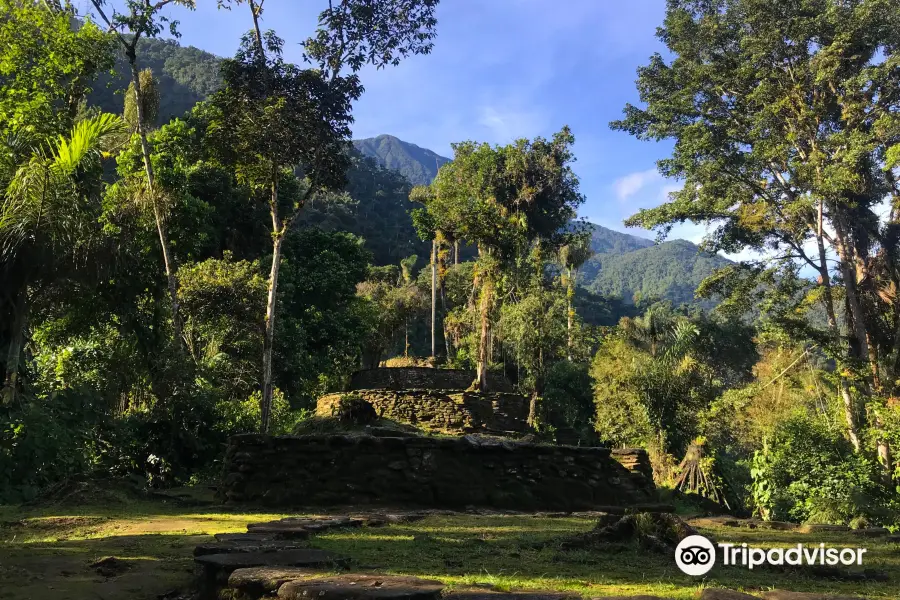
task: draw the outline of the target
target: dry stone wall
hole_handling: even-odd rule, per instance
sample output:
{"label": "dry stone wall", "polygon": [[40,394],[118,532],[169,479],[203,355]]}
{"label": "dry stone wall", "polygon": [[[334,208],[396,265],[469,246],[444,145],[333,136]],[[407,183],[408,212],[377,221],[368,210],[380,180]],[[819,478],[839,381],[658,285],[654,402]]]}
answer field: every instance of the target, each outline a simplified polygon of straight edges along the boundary
{"label": "dry stone wall", "polygon": [[362,435],[340,435],[272,436],[250,434],[231,437],[225,459],[221,493],[223,501],[283,508],[315,505],[378,504],[458,508],[473,506],[521,510],[588,510],[611,506],[627,506],[652,501],[656,495],[651,481],[636,477],[611,457],[611,451],[603,448],[581,448],[479,439],[475,436],[448,438],[426,437],[393,438]]}
{"label": "dry stone wall", "polygon": [[[374,389],[391,390],[422,389],[463,391],[469,388],[475,379],[475,372],[470,370],[450,369],[439,369],[427,367],[392,367],[388,368],[377,368],[358,371],[351,374],[349,390],[370,390]],[[508,381],[501,378],[489,376],[490,389],[499,392],[509,392],[513,391]]]}
{"label": "dry stone wall", "polygon": [[[374,389],[352,392],[371,404],[380,417],[413,425],[429,431],[449,433],[468,433],[521,434],[527,432],[528,400],[521,395],[509,393],[450,392],[431,389],[406,389],[400,390]],[[316,414],[325,417],[334,416],[343,394],[331,394],[318,398]]]}

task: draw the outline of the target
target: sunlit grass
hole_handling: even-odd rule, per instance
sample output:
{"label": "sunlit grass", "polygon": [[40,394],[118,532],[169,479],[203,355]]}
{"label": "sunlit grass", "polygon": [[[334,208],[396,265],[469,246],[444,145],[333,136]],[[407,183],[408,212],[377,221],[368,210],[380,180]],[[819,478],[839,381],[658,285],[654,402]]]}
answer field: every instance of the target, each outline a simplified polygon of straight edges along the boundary
{"label": "sunlit grass", "polygon": [[[707,579],[693,579],[678,571],[671,556],[649,553],[631,545],[617,545],[598,550],[559,550],[560,539],[587,531],[595,524],[589,519],[569,517],[557,518],[511,515],[459,515],[430,517],[421,521],[384,527],[334,530],[314,537],[310,543],[350,558],[354,569],[438,579],[451,587],[486,583],[503,589],[561,590],[588,596],[651,594],[683,600],[694,598],[703,585],[757,592],[773,588],[853,594],[880,599],[897,599],[900,573],[900,545],[838,533],[809,534],[757,529],[711,528],[702,531],[717,540],[771,547],[788,547],[799,542],[869,548],[864,566],[891,573],[894,579],[887,582],[837,582],[772,570],[750,570],[716,566]],[[76,599],[148,600],[174,589],[191,585],[193,575],[192,548],[217,533],[246,531],[246,524],[293,515],[237,510],[233,512],[142,502],[127,505],[59,509],[0,507],[0,598],[18,599],[46,597],[41,590],[51,585],[63,597]],[[133,566],[126,574],[105,581],[87,566],[101,556],[117,556]]]}

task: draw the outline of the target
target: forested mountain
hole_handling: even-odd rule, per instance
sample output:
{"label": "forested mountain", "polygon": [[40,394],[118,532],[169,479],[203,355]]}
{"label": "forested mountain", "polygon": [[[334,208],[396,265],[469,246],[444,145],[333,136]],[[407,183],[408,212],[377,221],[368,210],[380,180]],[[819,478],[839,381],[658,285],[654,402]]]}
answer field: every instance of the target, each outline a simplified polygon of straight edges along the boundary
{"label": "forested mountain", "polygon": [[414,185],[427,185],[434,179],[439,168],[451,160],[432,151],[401,140],[391,135],[378,135],[380,136],[353,141],[354,146],[365,155],[374,158],[379,165],[397,171]]}
{"label": "forested mountain", "polygon": [[685,240],[674,240],[656,244],[646,239],[618,232],[593,224],[591,248],[595,253],[583,266],[581,272],[581,284],[592,292],[605,296],[616,296],[626,304],[634,302],[638,299],[655,297],[670,300],[676,305],[694,302],[694,292],[701,282],[715,270],[729,264],[729,260],[721,256],[702,252],[696,245]]}
{"label": "forested mountain", "polygon": [[[198,102],[206,98],[218,88],[221,82],[219,71],[221,58],[191,46],[183,47],[174,40],[146,39],[139,40],[136,52],[140,69],[150,68],[159,82],[160,103],[157,124],[161,125],[176,117],[182,116]],[[88,99],[89,104],[98,106],[104,111],[121,114],[124,103],[124,92],[127,88],[131,77],[125,56],[120,51],[117,55],[113,74],[105,73],[98,78]]]}
{"label": "forested mountain", "polygon": [[[303,221],[334,231],[349,231],[362,237],[376,265],[397,264],[403,258],[414,253],[424,260],[430,247],[417,238],[408,213],[415,206],[407,199],[411,186],[431,183],[441,166],[451,160],[432,151],[385,134],[352,142],[358,154],[348,175],[347,202],[312,203]],[[705,277],[728,261],[722,257],[699,254],[696,246],[681,239],[656,245],[650,240],[592,224],[591,247],[595,254],[581,269],[581,283],[589,291],[599,295],[619,297],[624,304],[633,304],[635,297],[657,297],[670,300],[676,305],[693,301],[694,290]],[[161,101],[158,122],[162,124],[185,113],[216,90],[220,84],[219,66],[222,58],[193,47],[183,47],[173,40],[145,39],[140,41],[137,54],[141,68],[151,68],[159,83]],[[121,113],[130,76],[124,56],[119,54],[113,74],[104,74],[94,87],[88,102],[110,112]]]}

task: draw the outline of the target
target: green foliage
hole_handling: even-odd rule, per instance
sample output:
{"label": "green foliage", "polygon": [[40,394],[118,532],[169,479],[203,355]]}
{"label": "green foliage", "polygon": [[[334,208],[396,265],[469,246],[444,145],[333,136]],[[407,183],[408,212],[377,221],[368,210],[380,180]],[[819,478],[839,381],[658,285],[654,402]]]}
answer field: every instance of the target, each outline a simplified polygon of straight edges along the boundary
{"label": "green foliage", "polygon": [[592,382],[588,365],[582,362],[573,362],[560,360],[552,364],[547,371],[542,397],[542,410],[545,420],[556,428],[567,427],[574,429],[582,441],[588,443],[594,441],[595,411],[592,389]]}
{"label": "green foliage", "polygon": [[[158,83],[150,69],[142,69],[139,75],[139,80],[141,92],[141,112],[143,116],[143,125],[145,129],[150,129],[157,121],[159,114],[160,97]],[[134,132],[138,130],[138,108],[133,80],[129,85],[125,95],[123,116]]]}
{"label": "green foliage", "polygon": [[856,454],[846,440],[819,420],[802,415],[795,415],[779,424],[772,438],[754,455],[751,473],[753,480],[752,495],[757,511],[765,518],[779,520],[787,519],[801,521],[845,524],[858,517],[865,517],[872,522],[891,524],[897,515],[892,515],[885,505],[886,491],[877,482],[877,465],[866,457]]}
{"label": "green foliage", "polygon": [[0,23],[0,99],[0,139],[12,134],[34,139],[61,134],[72,126],[86,94],[97,75],[112,65],[114,39],[89,21],[77,27],[72,26],[74,8],[54,9],[48,3],[1,0],[0,14],[5,15]]}

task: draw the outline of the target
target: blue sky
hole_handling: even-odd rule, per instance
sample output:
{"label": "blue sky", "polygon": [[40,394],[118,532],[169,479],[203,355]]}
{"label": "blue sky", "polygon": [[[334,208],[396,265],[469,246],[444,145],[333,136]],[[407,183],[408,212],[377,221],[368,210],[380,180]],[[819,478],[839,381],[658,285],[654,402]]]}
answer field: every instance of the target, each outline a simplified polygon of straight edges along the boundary
{"label": "blue sky", "polygon": [[[438,34],[432,54],[410,58],[396,67],[362,72],[366,92],[355,107],[354,137],[371,137],[385,132],[450,157],[450,143],[466,139],[502,144],[519,137],[549,136],[568,124],[576,137],[577,172],[587,199],[581,214],[597,224],[625,231],[621,221],[639,208],[658,205],[678,183],[664,180],[655,171],[655,161],[667,154],[672,145],[637,141],[625,133],[610,131],[608,122],[619,117],[626,102],[638,102],[635,86],[636,70],[654,52],[664,50],[654,33],[664,16],[664,0],[643,0],[623,3],[600,0],[443,0],[438,9]],[[250,26],[249,9],[244,5],[229,11],[217,10],[214,0],[198,0],[195,12],[176,7],[169,14],[181,21],[182,42],[226,57],[234,53],[240,37]],[[275,30],[286,42],[286,57],[301,61],[300,42],[314,30],[318,13],[326,4],[325,0],[267,0],[262,26]],[[704,229],[688,225],[675,230],[672,236],[699,241]],[[652,238],[652,232],[631,231]]]}

